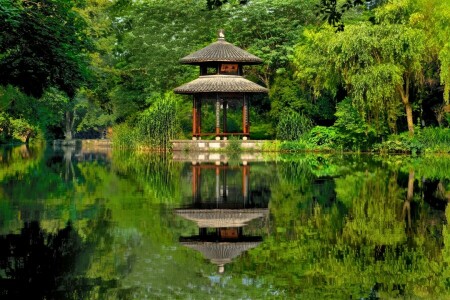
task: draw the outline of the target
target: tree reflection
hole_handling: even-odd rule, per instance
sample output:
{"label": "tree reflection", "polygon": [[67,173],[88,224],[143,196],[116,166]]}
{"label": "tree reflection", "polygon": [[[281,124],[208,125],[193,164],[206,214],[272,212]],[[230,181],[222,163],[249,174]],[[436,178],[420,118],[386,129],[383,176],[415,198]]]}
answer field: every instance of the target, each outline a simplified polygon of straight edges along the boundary
{"label": "tree reflection", "polygon": [[[27,299],[30,295],[35,299],[88,299],[95,288],[110,288],[118,285],[115,280],[103,280],[101,274],[95,278],[91,278],[87,274],[91,266],[92,257],[98,246],[92,238],[83,239],[70,221],[65,227],[53,233],[46,232],[38,221],[26,222],[19,234],[10,234],[0,237],[0,286],[0,295],[5,298],[18,299]],[[105,220],[99,220],[93,224],[90,235],[105,234]],[[107,213],[102,216],[107,218]]]}

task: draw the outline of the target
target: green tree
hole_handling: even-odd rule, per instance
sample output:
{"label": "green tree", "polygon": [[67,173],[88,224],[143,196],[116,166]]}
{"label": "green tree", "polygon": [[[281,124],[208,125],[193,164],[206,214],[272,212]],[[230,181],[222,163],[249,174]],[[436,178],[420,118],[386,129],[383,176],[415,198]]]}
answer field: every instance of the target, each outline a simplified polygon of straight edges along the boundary
{"label": "green tree", "polygon": [[77,89],[86,79],[88,72],[87,52],[91,46],[90,39],[85,32],[86,23],[75,10],[76,6],[74,1],[53,0],[45,1],[41,0],[35,1],[1,0],[0,5],[0,28],[2,28],[0,42],[0,84],[11,84],[19,87],[28,94],[39,97],[47,87],[54,86],[65,92],[72,98],[75,94]]}
{"label": "green tree", "polygon": [[[0,5],[0,27],[2,31],[0,41],[0,84],[10,84],[18,87],[24,92],[37,98],[41,97],[48,88],[53,87],[65,93],[71,103],[79,87],[85,83],[89,75],[88,67],[89,63],[88,52],[92,50],[91,38],[86,33],[86,22],[77,10],[83,5],[85,1],[65,1],[61,0],[35,1],[1,0]],[[71,140],[73,124],[75,117],[70,105],[65,110],[65,128],[66,138]]]}
{"label": "green tree", "polygon": [[[299,47],[296,56],[296,61],[299,78],[313,83],[316,88],[322,89],[326,88],[336,91],[336,85],[340,80],[352,97],[355,105],[363,116],[371,115],[377,119],[389,112],[391,107],[400,101],[403,105],[406,113],[408,129],[410,133],[414,133],[414,128],[411,93],[413,87],[419,85],[422,77],[425,48],[425,41],[423,32],[406,25],[398,24],[391,24],[375,25],[364,23],[356,25],[349,25],[345,31],[336,34],[326,29],[316,33],[307,33],[308,39],[307,44]],[[324,66],[316,70],[312,68],[320,61]],[[310,62],[310,55],[318,57]],[[318,49],[314,55],[314,49]]]}

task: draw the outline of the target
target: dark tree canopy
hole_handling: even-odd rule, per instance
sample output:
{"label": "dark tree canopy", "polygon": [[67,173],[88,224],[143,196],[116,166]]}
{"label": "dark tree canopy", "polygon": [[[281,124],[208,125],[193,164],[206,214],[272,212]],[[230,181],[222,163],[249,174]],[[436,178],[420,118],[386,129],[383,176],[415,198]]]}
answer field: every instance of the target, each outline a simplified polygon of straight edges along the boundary
{"label": "dark tree canopy", "polygon": [[339,8],[338,5],[337,0],[320,0],[320,4],[316,5],[318,10],[317,15],[321,15],[324,21],[326,20],[329,24],[336,28],[336,31],[343,31],[345,26],[342,20],[343,15],[345,12],[353,7],[360,6],[364,4],[364,2],[370,3],[374,1],[370,0],[346,0]]}
{"label": "dark tree canopy", "polygon": [[74,1],[52,0],[21,1],[17,0],[0,0],[0,84],[6,85],[11,84],[19,87],[27,94],[39,97],[47,87],[54,86],[73,97],[77,89],[87,77],[87,52],[91,45],[89,39],[85,33],[86,23],[74,9],[74,7],[84,1]]}

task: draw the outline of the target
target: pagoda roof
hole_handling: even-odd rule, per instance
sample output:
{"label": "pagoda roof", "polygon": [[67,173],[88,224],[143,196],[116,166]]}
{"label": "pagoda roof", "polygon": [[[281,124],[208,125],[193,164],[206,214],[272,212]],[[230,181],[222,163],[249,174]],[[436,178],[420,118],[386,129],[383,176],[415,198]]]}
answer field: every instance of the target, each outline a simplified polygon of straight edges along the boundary
{"label": "pagoda roof", "polygon": [[268,89],[261,86],[251,81],[246,79],[241,76],[235,75],[205,75],[207,76],[202,76],[192,81],[182,85],[174,89],[174,92],[180,94],[214,93],[225,93],[229,92],[236,93],[268,93]]}
{"label": "pagoda roof", "polygon": [[268,208],[255,208],[253,209],[184,209],[177,209],[176,214],[184,218],[197,223],[198,227],[203,228],[214,228],[237,227],[242,227],[247,225],[247,223],[254,219],[261,218],[268,214]]}
{"label": "pagoda roof", "polygon": [[230,262],[242,253],[251,249],[259,245],[262,241],[246,242],[206,242],[199,241],[195,242],[181,242],[181,244],[185,246],[198,251],[202,253],[204,257],[208,259],[213,263],[218,265],[222,265]]}
{"label": "pagoda roof", "polygon": [[180,59],[180,62],[184,64],[200,64],[208,62],[231,62],[249,64],[259,64],[263,62],[263,60],[256,56],[226,41],[223,35],[219,37],[217,41],[199,50]]}

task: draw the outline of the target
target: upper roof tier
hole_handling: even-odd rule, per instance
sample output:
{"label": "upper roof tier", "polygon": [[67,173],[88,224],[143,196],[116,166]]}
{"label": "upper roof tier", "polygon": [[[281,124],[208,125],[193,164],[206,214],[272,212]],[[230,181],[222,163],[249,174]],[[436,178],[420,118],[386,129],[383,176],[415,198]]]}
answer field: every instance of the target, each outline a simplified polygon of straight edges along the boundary
{"label": "upper roof tier", "polygon": [[247,64],[247,65],[254,64],[259,64],[263,62],[260,58],[230,43],[225,41],[224,31],[220,29],[217,41],[179,60],[184,64],[191,64],[195,65],[210,62],[231,62]]}

